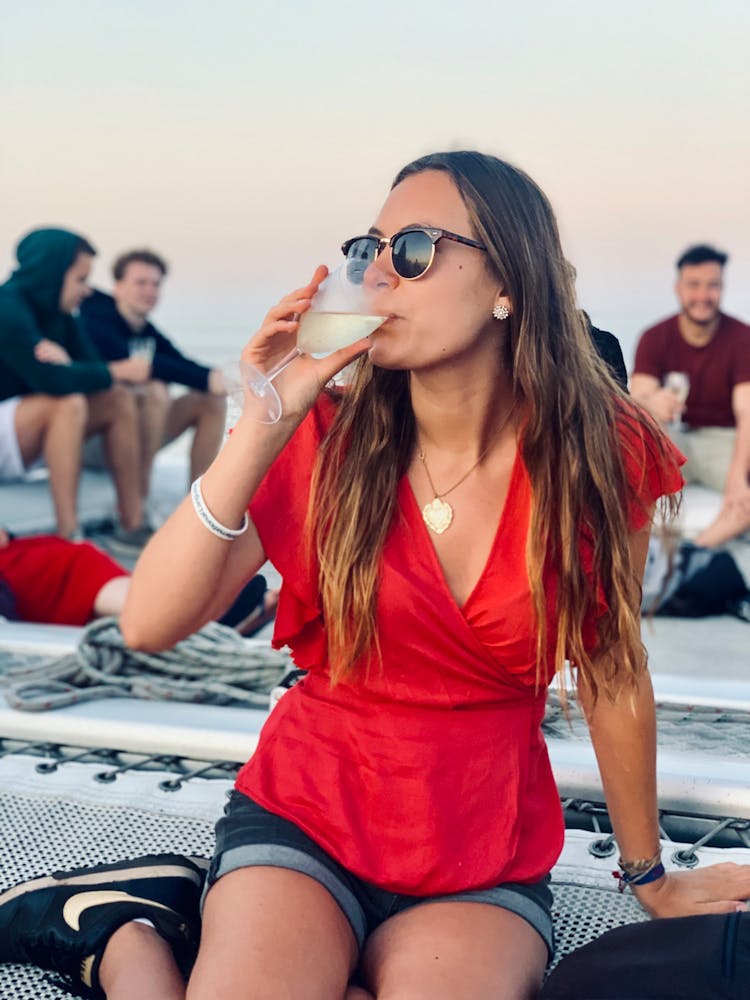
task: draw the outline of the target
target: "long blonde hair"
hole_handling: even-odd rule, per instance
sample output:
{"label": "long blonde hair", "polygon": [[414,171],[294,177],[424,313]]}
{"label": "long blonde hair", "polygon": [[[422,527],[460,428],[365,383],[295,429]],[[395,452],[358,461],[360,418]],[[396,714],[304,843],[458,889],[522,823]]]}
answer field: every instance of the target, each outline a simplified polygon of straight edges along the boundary
{"label": "long blonde hair", "polygon": [[[572,270],[563,255],[554,214],[545,195],[525,173],[494,157],[472,151],[428,155],[406,166],[395,179],[394,187],[407,177],[426,170],[442,170],[451,176],[468,209],[474,236],[487,247],[487,264],[512,304],[502,358],[524,421],[521,448],[531,487],[533,508],[525,553],[537,628],[537,678],[546,672],[547,640],[546,573],[557,574],[555,670],[563,673],[567,659],[576,666],[595,697],[601,689],[610,695],[639,676],[646,659],[640,636],[640,583],[631,564],[627,507],[634,501],[626,477],[618,424],[628,424],[636,439],[655,442],[657,461],[665,455],[664,437],[646,414],[618,389],[592,346],[586,321],[576,307]],[[366,358],[359,362],[351,390],[339,395],[337,416],[323,443],[314,472],[308,523],[319,561],[322,604],[328,637],[332,681],[336,682],[378,653],[376,607],[380,555],[396,509],[397,484],[409,466],[415,445],[415,423],[410,401],[408,373],[374,368]],[[593,658],[583,644],[584,621],[597,607],[596,586],[601,587],[609,609],[597,618],[597,652],[618,654]],[[578,543],[583,536],[593,554],[593,577],[586,573]]]}

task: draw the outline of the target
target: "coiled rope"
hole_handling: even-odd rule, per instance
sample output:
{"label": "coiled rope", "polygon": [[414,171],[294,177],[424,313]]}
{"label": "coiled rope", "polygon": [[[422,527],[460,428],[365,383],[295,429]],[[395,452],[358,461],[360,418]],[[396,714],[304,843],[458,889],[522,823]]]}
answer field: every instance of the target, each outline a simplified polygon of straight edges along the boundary
{"label": "coiled rope", "polygon": [[135,651],[126,646],[115,618],[101,618],[87,626],[76,650],[72,653],[35,667],[11,667],[5,675],[7,703],[13,708],[28,711],[43,711],[102,698],[121,697],[268,708],[269,694],[294,665],[287,654],[250,645],[233,629],[211,622],[169,650],[156,654]]}

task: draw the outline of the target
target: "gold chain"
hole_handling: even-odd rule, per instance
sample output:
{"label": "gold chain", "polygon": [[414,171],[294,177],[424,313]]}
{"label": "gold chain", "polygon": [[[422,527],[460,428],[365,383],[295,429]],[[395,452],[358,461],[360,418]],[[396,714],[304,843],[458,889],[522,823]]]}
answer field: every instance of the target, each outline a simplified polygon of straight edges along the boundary
{"label": "gold chain", "polygon": [[461,485],[482,461],[486,456],[494,445],[497,439],[509,422],[514,410],[513,405],[508,414],[493,437],[489,445],[484,449],[475,462],[461,477],[461,478],[448,489],[439,494],[436,489],[430,474],[427,464],[425,455],[421,445],[418,447],[418,456],[424,467],[428,480],[430,486],[435,497],[441,499]]}
{"label": "gold chain", "polygon": [[441,493],[438,493],[431,477],[423,450],[420,445],[418,456],[423,465],[432,491],[435,497],[442,499],[464,482],[468,477],[481,462],[488,453],[492,445],[490,445],[482,452],[477,460],[469,469],[453,486]]}

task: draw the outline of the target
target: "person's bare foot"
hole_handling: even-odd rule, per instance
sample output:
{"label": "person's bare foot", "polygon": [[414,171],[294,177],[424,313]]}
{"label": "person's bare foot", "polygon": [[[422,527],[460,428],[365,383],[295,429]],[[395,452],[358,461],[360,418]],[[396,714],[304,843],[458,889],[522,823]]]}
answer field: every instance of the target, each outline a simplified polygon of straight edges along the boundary
{"label": "person's bare foot", "polygon": [[750,530],[750,520],[743,512],[731,510],[722,510],[714,521],[695,538],[695,544],[703,547],[714,548],[722,545]]}

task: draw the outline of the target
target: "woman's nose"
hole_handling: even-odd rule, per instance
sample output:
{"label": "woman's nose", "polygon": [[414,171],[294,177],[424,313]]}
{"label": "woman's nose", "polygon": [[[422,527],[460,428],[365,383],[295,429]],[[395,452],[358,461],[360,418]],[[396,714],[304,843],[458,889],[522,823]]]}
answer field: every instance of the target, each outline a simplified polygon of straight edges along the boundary
{"label": "woman's nose", "polygon": [[368,266],[364,273],[363,282],[366,286],[372,290],[385,287],[392,287],[398,282],[398,277],[392,267],[390,256],[390,248],[386,247]]}

